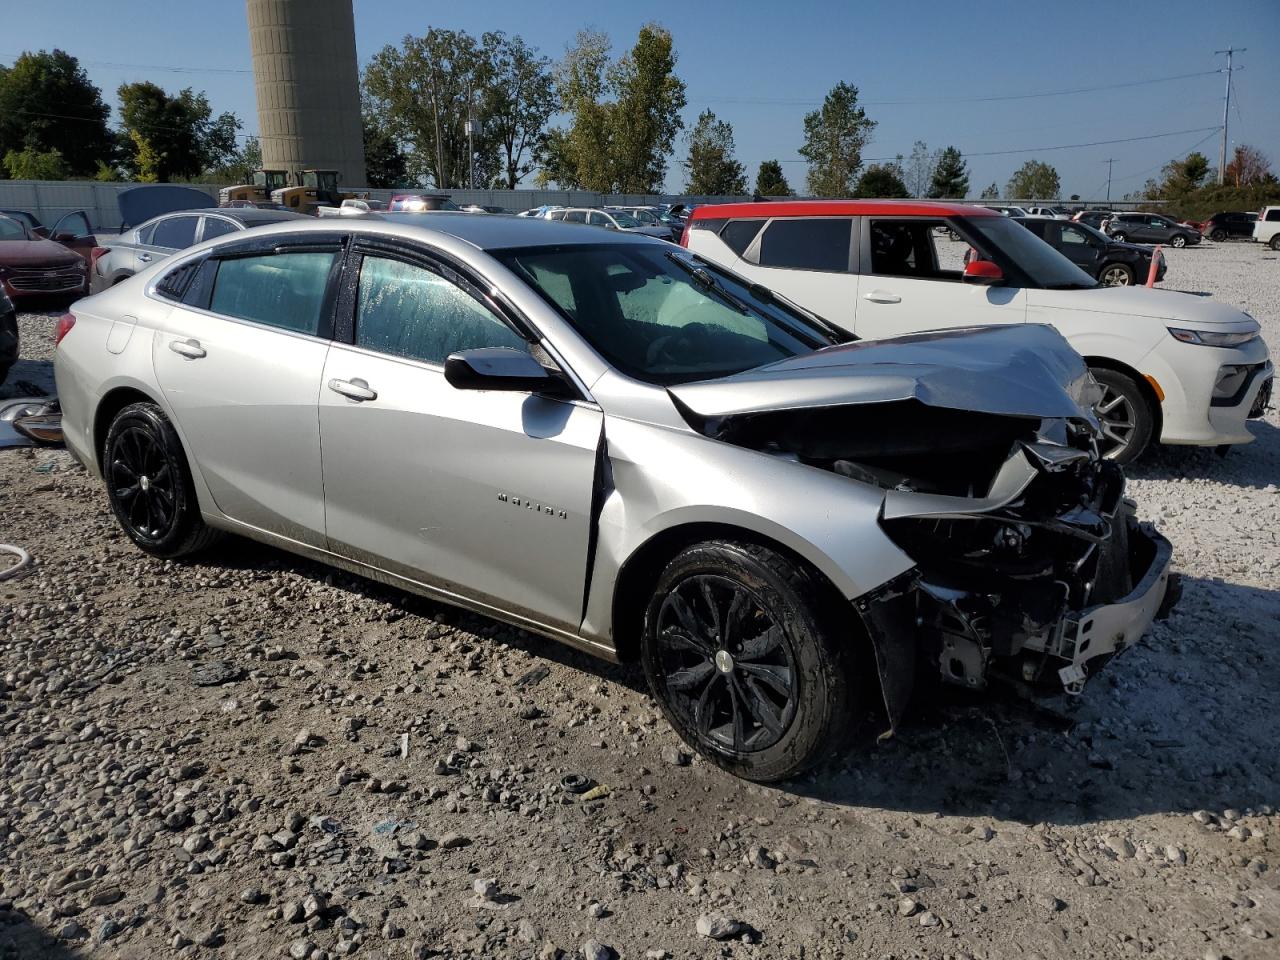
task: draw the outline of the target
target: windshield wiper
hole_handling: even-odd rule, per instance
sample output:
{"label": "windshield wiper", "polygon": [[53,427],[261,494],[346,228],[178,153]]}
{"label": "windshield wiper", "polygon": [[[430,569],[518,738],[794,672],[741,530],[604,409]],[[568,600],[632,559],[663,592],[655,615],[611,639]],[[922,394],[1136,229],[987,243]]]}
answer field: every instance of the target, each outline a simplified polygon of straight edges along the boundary
{"label": "windshield wiper", "polygon": [[751,316],[751,311],[745,302],[724,288],[722,284],[705,269],[700,267],[696,267],[686,262],[678,255],[668,251],[663,255],[683,270],[699,285],[715,292],[730,306],[737,312],[745,316]]}
{"label": "windshield wiper", "polygon": [[825,332],[837,343],[853,342],[858,339],[855,335],[838,327],[821,316],[787,297],[757,283],[751,283],[747,290],[759,301],[769,304],[780,304],[802,314]]}

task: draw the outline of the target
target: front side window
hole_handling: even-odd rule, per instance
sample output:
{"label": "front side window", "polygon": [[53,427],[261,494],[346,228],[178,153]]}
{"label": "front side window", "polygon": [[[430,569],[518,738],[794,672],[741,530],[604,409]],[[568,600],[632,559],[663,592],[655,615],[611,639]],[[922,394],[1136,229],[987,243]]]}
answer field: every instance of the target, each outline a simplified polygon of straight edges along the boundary
{"label": "front side window", "polygon": [[220,261],[214,282],[210,308],[214,313],[314,336],[319,334],[322,307],[328,280],[336,252],[291,252],[232,258]]}
{"label": "front side window", "polygon": [[382,353],[440,365],[455,351],[485,347],[510,347],[527,351],[527,343],[485,305],[454,283],[426,268],[388,258],[365,256],[360,269],[355,318],[355,344]]}
{"label": "front side window", "polygon": [[183,249],[192,245],[195,241],[196,228],[200,218],[192,216],[170,218],[161,221],[155,225],[150,241],[151,245],[173,249]]}
{"label": "front side window", "polygon": [[1079,246],[1086,246],[1090,244],[1090,238],[1081,227],[1069,226],[1061,226],[1062,238],[1062,243]]}
{"label": "front side window", "polygon": [[1097,287],[1097,282],[1054,248],[1040,240],[1014,221],[999,217],[976,216],[957,219],[971,236],[981,258],[994,261],[1005,272],[1007,285],[1049,289],[1080,289]]}
{"label": "front side window", "polygon": [[25,241],[27,238],[27,231],[23,224],[16,220],[8,217],[0,217],[0,240],[9,241]]}
{"label": "front side window", "polygon": [[[870,221],[870,245],[871,273],[882,276],[897,276],[957,282],[961,279],[967,247],[963,244],[941,240],[946,234],[947,224],[941,220],[892,218]],[[1008,225],[1035,243],[1040,243],[1030,231],[1041,227],[1044,222],[1023,222],[1008,221]]]}
{"label": "front side window", "polygon": [[650,383],[670,384],[729,375],[839,342],[839,337],[800,313],[770,300],[762,290],[707,262],[680,252],[656,250],[647,245],[609,244],[499,251],[494,254],[556,308],[597,352],[625,374]]}
{"label": "front side window", "polygon": [[774,219],[767,227],[760,243],[759,262],[761,266],[829,272],[849,272],[852,219],[845,217],[823,218],[802,218]]}
{"label": "front side window", "polygon": [[614,225],[608,216],[598,211],[593,211],[589,213],[587,222],[591,225],[606,227]]}
{"label": "front side window", "polygon": [[77,212],[62,217],[55,226],[55,231],[58,236],[69,235],[77,240],[89,236],[93,233],[86,217],[83,213]]}

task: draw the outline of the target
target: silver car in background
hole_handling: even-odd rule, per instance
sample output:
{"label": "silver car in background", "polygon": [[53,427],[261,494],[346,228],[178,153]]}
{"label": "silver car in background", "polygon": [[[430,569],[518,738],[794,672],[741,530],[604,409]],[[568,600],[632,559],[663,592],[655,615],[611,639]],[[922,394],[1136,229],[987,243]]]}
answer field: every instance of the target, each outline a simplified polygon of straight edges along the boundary
{"label": "silver car in background", "polygon": [[652,692],[680,736],[711,761],[752,780],[789,778],[839,748],[869,710],[895,729],[919,676],[976,690],[1000,681],[1023,691],[1077,692],[1091,670],[1134,643],[1171,598],[1168,541],[1134,519],[1119,469],[1098,457],[1093,382],[1082,361],[1050,327],[1023,325],[860,342],[769,292],[662,241],[541,220],[447,214],[287,223],[202,244],[78,304],[61,325],[55,368],[67,445],[104,482],[111,510],[135,545],[160,558],[186,557],[226,530],[509,622],[613,660],[641,660]]}
{"label": "silver car in background", "polygon": [[258,226],[290,220],[305,219],[304,215],[292,211],[242,207],[229,208],[208,208],[168,213],[155,217],[107,241],[106,252],[97,257],[90,275],[90,292],[95,293],[121,282],[149,266],[197,243]]}

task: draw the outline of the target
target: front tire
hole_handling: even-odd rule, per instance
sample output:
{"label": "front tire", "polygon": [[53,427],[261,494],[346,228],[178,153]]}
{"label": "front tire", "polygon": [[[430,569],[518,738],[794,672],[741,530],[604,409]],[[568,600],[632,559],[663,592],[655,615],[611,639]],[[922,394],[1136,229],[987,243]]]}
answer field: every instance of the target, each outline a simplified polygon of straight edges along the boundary
{"label": "front tire", "polygon": [[851,630],[838,628],[830,598],[814,572],[771,548],[729,541],[711,541],[689,547],[672,560],[661,576],[647,610],[642,646],[642,661],[651,692],[681,738],[704,757],[733,774],[753,781],[768,782],[792,778],[842,747],[850,730],[854,704]]}
{"label": "front tire", "polygon": [[1126,233],[1122,232],[1115,232],[1111,234],[1112,238],[1118,242],[1127,242],[1128,238]]}
{"label": "front tire", "polygon": [[1133,269],[1127,265],[1122,263],[1107,264],[1100,272],[1099,279],[1102,284],[1108,286],[1124,286],[1133,284],[1135,277]]}
{"label": "front tire", "polygon": [[1103,456],[1122,465],[1131,463],[1141,456],[1152,439],[1156,417],[1150,403],[1144,392],[1134,380],[1122,373],[1105,367],[1092,367],[1091,372],[1104,389],[1103,397],[1095,406],[1094,411],[1104,432],[1100,447]]}
{"label": "front tire", "polygon": [[207,526],[201,517],[190,472],[176,431],[159,406],[148,401],[125,406],[114,418],[108,430],[102,453],[103,474],[109,503],[118,522],[137,547],[154,556],[166,559],[180,558],[203,550],[218,538],[218,533]]}
{"label": "front tire", "polygon": [[1271,238],[1269,245],[1272,250],[1280,252],[1280,232]]}

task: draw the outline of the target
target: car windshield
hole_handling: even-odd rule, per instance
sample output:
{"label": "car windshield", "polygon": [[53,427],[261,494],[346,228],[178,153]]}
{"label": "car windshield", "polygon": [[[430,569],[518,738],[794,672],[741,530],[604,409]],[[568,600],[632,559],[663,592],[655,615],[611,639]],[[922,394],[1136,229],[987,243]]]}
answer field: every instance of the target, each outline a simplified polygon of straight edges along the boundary
{"label": "car windshield", "polygon": [[634,228],[642,226],[641,222],[629,213],[618,211],[611,214],[619,227],[624,228]]}
{"label": "car windshield", "polygon": [[963,224],[979,235],[979,246],[983,254],[1002,268],[1005,273],[1020,277],[1025,285],[1045,289],[1081,289],[1097,287],[1098,283],[1054,248],[1016,222],[1003,217],[975,216],[963,218]]}
{"label": "car windshield", "polygon": [[687,253],[662,250],[660,245],[602,244],[527,248],[494,252],[494,256],[532,285],[598,353],[623,373],[647,382],[665,385],[726,376],[840,342],[839,336],[775,299],[770,293]]}
{"label": "car windshield", "polygon": [[24,225],[18,221],[14,219],[6,217],[0,217],[0,241],[11,240],[27,240],[26,231]]}

